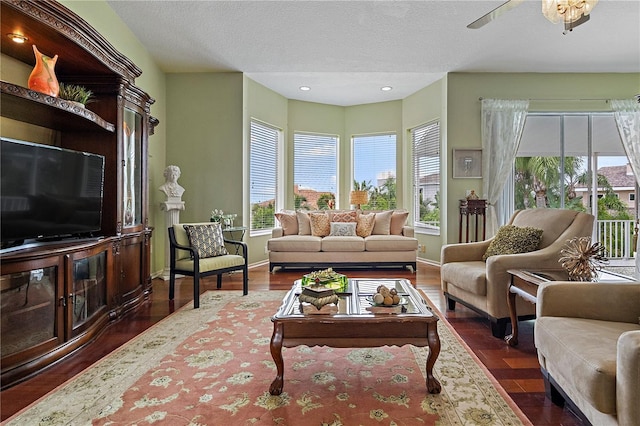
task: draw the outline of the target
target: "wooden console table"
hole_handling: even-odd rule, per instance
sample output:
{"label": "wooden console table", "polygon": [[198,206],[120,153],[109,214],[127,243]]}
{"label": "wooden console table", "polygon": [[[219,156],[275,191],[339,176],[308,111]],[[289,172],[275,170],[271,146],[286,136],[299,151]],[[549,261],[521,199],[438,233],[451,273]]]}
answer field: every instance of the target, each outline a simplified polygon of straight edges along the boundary
{"label": "wooden console table", "polygon": [[[459,209],[460,209],[459,224],[459,242],[470,242],[469,237],[469,219],[471,215],[475,216],[474,242],[478,242],[479,224],[479,216],[482,216],[482,240],[486,240],[486,210],[487,204],[486,200],[480,199],[473,200],[461,199]],[[466,217],[466,225],[465,240],[462,239],[463,231],[463,217]]]}

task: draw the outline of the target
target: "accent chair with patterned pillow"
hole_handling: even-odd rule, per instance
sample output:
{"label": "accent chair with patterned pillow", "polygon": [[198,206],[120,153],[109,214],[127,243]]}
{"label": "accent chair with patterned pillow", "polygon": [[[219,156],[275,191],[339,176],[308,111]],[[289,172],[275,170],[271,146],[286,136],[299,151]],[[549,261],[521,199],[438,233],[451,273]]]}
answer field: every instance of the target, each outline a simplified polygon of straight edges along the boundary
{"label": "accent chair with patterned pillow", "polygon": [[[247,246],[244,242],[224,239],[220,223],[201,222],[203,223],[175,224],[168,228],[170,261],[169,266],[170,270],[169,279],[169,299],[173,301],[175,294],[175,286],[176,276],[184,275],[193,277],[194,297],[194,308],[199,308],[200,278],[213,275],[217,276],[217,288],[221,288],[223,274],[234,271],[242,271],[243,295],[248,295],[248,253]],[[227,251],[225,244],[235,248],[232,254]]]}

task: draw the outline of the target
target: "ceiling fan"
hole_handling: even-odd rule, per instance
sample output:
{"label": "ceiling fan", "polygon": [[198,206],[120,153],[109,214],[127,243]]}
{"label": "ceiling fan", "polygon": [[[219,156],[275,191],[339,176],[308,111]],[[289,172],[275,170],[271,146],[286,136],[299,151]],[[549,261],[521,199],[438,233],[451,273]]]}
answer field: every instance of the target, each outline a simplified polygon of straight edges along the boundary
{"label": "ceiling fan", "polygon": [[[565,33],[582,24],[589,20],[591,11],[599,0],[542,0],[542,13],[551,23],[556,23],[560,21],[564,22]],[[468,25],[467,28],[476,29],[480,28],[521,4],[525,0],[507,0],[507,1]]]}

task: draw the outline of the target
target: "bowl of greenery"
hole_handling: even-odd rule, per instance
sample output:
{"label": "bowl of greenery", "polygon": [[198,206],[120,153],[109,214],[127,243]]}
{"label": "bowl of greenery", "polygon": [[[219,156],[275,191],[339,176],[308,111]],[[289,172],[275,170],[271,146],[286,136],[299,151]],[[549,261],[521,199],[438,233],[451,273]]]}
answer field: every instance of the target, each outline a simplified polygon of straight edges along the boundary
{"label": "bowl of greenery", "polygon": [[68,101],[73,102],[84,108],[86,104],[93,101],[93,92],[89,90],[82,86],[78,85],[64,83],[60,83],[60,90],[58,96],[60,98]]}

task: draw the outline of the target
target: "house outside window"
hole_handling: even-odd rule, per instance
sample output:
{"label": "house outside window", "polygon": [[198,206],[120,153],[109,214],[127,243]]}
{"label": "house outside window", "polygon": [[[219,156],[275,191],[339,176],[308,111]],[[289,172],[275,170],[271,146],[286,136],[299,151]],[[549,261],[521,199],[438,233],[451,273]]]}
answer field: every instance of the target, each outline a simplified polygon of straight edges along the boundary
{"label": "house outside window", "polygon": [[353,182],[352,189],[368,191],[368,203],[361,205],[362,209],[382,210],[393,209],[397,207],[396,174],[396,133],[387,133],[389,134],[360,135],[352,137],[353,167]]}
{"label": "house outside window", "polygon": [[275,223],[274,213],[278,204],[278,157],[282,136],[282,131],[268,124],[252,119],[250,125],[250,203],[250,235],[257,235],[267,232],[274,227]]}
{"label": "house outside window", "polygon": [[332,135],[297,132],[294,135],[294,204],[296,210],[334,209],[336,205],[338,159],[337,155],[338,145],[338,136]]}
{"label": "house outside window", "polygon": [[434,121],[409,130],[413,148],[414,208],[414,225],[417,231],[435,235],[440,235],[440,178],[440,121]]}

